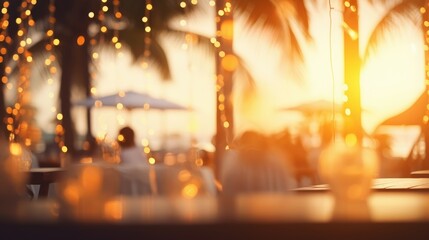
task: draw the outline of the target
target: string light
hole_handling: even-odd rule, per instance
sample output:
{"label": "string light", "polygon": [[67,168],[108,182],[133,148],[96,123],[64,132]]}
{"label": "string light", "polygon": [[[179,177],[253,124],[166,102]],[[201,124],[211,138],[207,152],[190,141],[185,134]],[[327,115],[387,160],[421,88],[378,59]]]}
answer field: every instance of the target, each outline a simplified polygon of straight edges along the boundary
{"label": "string light", "polygon": [[[6,57],[8,52],[7,47],[9,44],[11,39],[8,35],[8,31],[7,31],[9,24],[9,17],[10,17],[8,9],[10,5],[9,1],[5,1],[2,6],[1,13],[3,14],[1,20],[0,41],[0,47],[1,45],[0,52],[0,63],[5,62],[6,64]],[[8,82],[8,78],[9,77],[5,76],[2,79],[2,83],[5,84]]]}
{"label": "string light", "polygon": [[[143,59],[141,65],[144,72],[144,78],[147,82],[150,78],[150,73],[148,72],[149,64],[149,59],[151,55],[151,47],[152,41],[151,37],[152,33],[151,22],[151,14],[154,7],[151,0],[147,0],[145,5],[144,14],[141,20],[143,24],[144,32],[144,42]],[[145,128],[146,133],[141,142],[146,154],[149,156],[148,160],[151,165],[155,164],[156,160],[151,154],[151,150],[149,142],[149,134],[154,130]],[[142,124],[144,126],[148,126],[147,122],[147,118],[146,114],[143,115]],[[150,104],[145,104],[144,108],[145,112],[150,109]],[[146,83],[144,86],[147,87]]]}
{"label": "string light", "polygon": [[[7,128],[9,131],[9,142],[24,142],[27,146],[31,145],[31,140],[26,132],[29,125],[23,117],[24,112],[23,107],[29,103],[29,94],[27,90],[29,87],[29,82],[32,59],[31,53],[28,50],[28,46],[32,41],[30,37],[28,36],[29,28],[34,26],[35,22],[32,18],[31,13],[32,9],[37,2],[38,1],[23,0],[19,8],[20,16],[14,21],[18,24],[18,28],[16,41],[19,43],[15,53],[12,57],[13,61],[17,62],[19,73],[16,86],[16,101],[12,108],[8,108],[7,112],[10,114],[7,120]],[[8,3],[4,2],[2,12],[7,12]],[[8,24],[5,24],[5,21],[2,21],[2,32],[6,30]],[[5,70],[6,74],[10,74],[11,69],[8,65]],[[3,81],[8,82],[7,77],[1,80]],[[10,86],[8,89],[12,89]]]}
{"label": "string light", "polygon": [[[9,8],[10,4],[8,1],[4,1],[1,10],[2,16],[0,20],[0,27],[1,25],[0,34],[0,63],[4,63],[4,74],[1,78],[0,87],[1,90],[4,84],[6,89],[10,89],[9,77],[11,70],[10,66],[8,66],[8,48],[10,47],[11,39],[8,34],[9,20],[10,17],[9,12]],[[13,132],[13,118],[11,117],[12,111],[13,111],[11,107],[6,108],[6,113],[10,116],[1,119],[1,123],[5,124],[8,131],[12,134]]]}
{"label": "string light", "polygon": [[54,84],[56,79],[58,78],[57,73],[58,64],[57,63],[57,58],[55,53],[55,49],[60,43],[59,39],[55,38],[55,26],[56,20],[55,15],[56,9],[55,0],[49,0],[48,11],[49,14],[48,19],[48,25],[45,34],[46,39],[47,37],[47,42],[45,45],[45,49],[47,53],[44,63],[45,63],[45,68],[48,75],[46,82],[49,88],[48,96],[50,99],[51,104],[50,108],[52,113],[56,115],[55,137],[54,141],[55,141],[62,154],[60,156],[61,160],[65,157],[64,154],[68,148],[65,146],[64,137],[64,129],[62,125],[62,113],[58,111],[57,105],[55,100],[56,98],[56,90]]}
{"label": "string light", "polygon": [[[232,41],[233,30],[232,13],[232,5],[230,1],[226,0],[223,6],[218,6],[216,7],[217,11],[216,22],[218,26],[218,30],[216,33],[216,38],[211,38],[210,41],[217,50],[217,54],[220,60],[219,73],[215,76],[216,82],[217,106],[219,113],[219,118],[225,134],[226,140],[226,144],[225,149],[229,149],[229,145],[231,129],[231,121],[229,120],[226,112],[227,110],[225,106],[230,99],[227,99],[225,89],[225,74],[231,75],[238,65],[234,63],[237,59],[232,52],[231,46],[225,46],[223,43]],[[216,1],[209,1],[209,6],[216,6]]]}
{"label": "string light", "polygon": [[[357,139],[357,141],[349,141],[350,144],[362,144],[363,132],[362,134],[361,118],[360,87],[359,83],[360,75],[360,61],[358,56],[359,50],[358,37],[359,39],[358,30],[359,26],[358,21],[358,0],[346,0],[343,2],[344,6],[344,16],[349,16],[349,19],[343,19],[343,24],[345,47],[349,53],[345,55],[345,75],[344,94],[343,98],[344,102],[343,106],[344,118],[345,140],[350,139]],[[349,20],[349,24],[345,21]]]}
{"label": "string light", "polygon": [[[429,12],[427,11],[427,7],[426,5],[420,8],[420,10],[421,16],[422,14],[423,24],[424,43],[425,57],[425,81],[426,93],[429,98]],[[426,106],[426,110],[422,120],[424,124],[424,126],[428,126],[429,122],[429,101]],[[428,141],[428,139],[425,140]]]}
{"label": "string light", "polygon": [[[184,12],[183,16],[179,20],[179,25],[184,28],[187,33],[184,37],[184,40],[182,44],[182,50],[186,51],[188,72],[190,76],[188,78],[190,82],[188,85],[190,89],[189,90],[189,108],[192,109],[193,99],[194,98],[193,93],[193,88],[195,79],[193,70],[192,61],[191,56],[192,58],[192,52],[194,44],[197,42],[197,38],[195,34],[192,33],[188,24],[188,16],[189,8],[191,5],[195,6],[199,3],[196,1],[191,1],[190,3],[183,1],[178,4],[183,8]],[[195,113],[191,113],[189,116],[189,130],[191,134],[191,149],[194,149],[196,144],[195,139],[195,134],[197,130],[197,119]],[[196,160],[196,156],[191,156],[193,157],[192,161]]]}
{"label": "string light", "polygon": [[[122,45],[120,41],[119,40],[119,25],[122,19],[122,14],[119,8],[120,2],[119,0],[113,0],[113,13],[115,21],[114,26],[114,33],[112,39],[111,39],[114,46],[117,50],[120,50],[122,47]],[[120,54],[120,51],[119,52]]]}

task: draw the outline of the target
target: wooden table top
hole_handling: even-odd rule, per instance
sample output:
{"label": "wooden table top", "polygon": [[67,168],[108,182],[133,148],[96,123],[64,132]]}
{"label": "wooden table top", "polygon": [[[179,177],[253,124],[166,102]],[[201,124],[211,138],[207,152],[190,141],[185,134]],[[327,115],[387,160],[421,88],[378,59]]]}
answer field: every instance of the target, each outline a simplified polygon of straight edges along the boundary
{"label": "wooden table top", "polygon": [[[373,184],[373,190],[380,191],[406,191],[410,190],[415,191],[429,191],[429,178],[377,178],[379,179],[374,179]],[[299,192],[318,191],[325,191],[329,190],[329,186],[326,184],[320,184],[311,186],[294,189]]]}
{"label": "wooden table top", "polygon": [[0,217],[0,233],[21,238],[30,237],[34,239],[84,239],[88,238],[99,239],[140,239],[144,238],[165,239],[259,239],[263,238],[282,239],[394,239],[398,237],[406,239],[426,239],[429,235],[429,194],[425,192],[374,192],[368,200],[367,204],[347,205],[338,205],[327,191],[308,194],[256,194],[238,195],[234,197],[206,197],[194,199],[171,199],[160,197],[124,197],[103,201],[89,201],[84,203],[77,209],[79,213],[76,218],[62,218],[62,210],[58,202],[49,199],[21,203],[15,220]]}
{"label": "wooden table top", "polygon": [[28,174],[28,184],[47,184],[57,182],[59,181],[66,169],[62,168],[33,168],[26,172],[24,173]]}
{"label": "wooden table top", "polygon": [[429,178],[429,170],[418,170],[420,171],[415,171],[411,172],[411,176],[419,178]]}
{"label": "wooden table top", "polygon": [[[400,186],[406,187],[407,191],[373,191],[367,202],[356,204],[338,204],[329,191],[311,191],[304,195],[296,191],[282,194],[263,193],[253,194],[240,194],[235,196],[199,197],[194,199],[172,198],[157,196],[131,197],[117,197],[106,200],[94,199],[79,199],[78,205],[72,209],[65,209],[59,200],[47,199],[32,201],[23,201],[16,205],[16,211],[5,217],[0,210],[0,233],[6,236],[13,236],[19,239],[138,239],[146,238],[169,239],[310,239],[428,239],[429,235],[429,192],[415,190],[418,186],[425,187],[429,179],[376,179],[373,187],[381,189],[394,189]],[[0,208],[9,207],[0,202]]]}

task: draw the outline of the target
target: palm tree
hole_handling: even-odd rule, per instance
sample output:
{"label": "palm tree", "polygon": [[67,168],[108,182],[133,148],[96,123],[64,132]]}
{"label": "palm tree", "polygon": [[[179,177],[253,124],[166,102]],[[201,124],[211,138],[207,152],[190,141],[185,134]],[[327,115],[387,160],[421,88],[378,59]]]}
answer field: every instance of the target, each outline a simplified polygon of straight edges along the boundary
{"label": "palm tree", "polygon": [[[392,8],[388,15],[385,16],[379,23],[376,28],[383,30],[395,27],[395,16],[401,16],[412,20],[421,30],[423,37],[425,56],[425,72],[426,90],[420,98],[424,98],[427,103],[428,101],[429,86],[427,82],[428,76],[429,53],[426,48],[429,45],[428,34],[429,9],[427,8],[429,1],[425,0],[412,0],[408,1],[403,1]],[[429,168],[429,125],[428,119],[429,113],[429,109],[426,108],[421,110],[423,117],[421,124],[422,133],[425,143],[425,157],[420,167],[425,169]],[[365,54],[364,58],[369,58],[373,53],[376,45],[379,44],[383,31],[377,32],[375,30],[369,41],[369,46]]]}
{"label": "palm tree", "polygon": [[[425,47],[429,45],[427,31],[429,30],[427,24],[429,20],[429,13],[427,8],[428,0],[404,0],[393,4],[389,2],[390,7],[386,14],[378,23],[375,27],[370,36],[362,58],[363,65],[376,53],[377,47],[382,43],[384,35],[401,24],[403,19],[409,19],[416,23],[422,30]],[[352,74],[352,70],[347,70],[347,65],[354,62],[359,68],[354,70],[356,75],[359,75],[360,69],[360,58],[357,44],[350,40],[349,35],[345,33],[344,45],[345,51],[345,81],[354,85],[354,88],[359,89],[359,78],[347,75],[347,73]],[[349,105],[345,104],[345,108],[350,108],[355,114],[350,116],[348,122],[347,131],[356,133],[360,140],[362,136],[362,130],[360,116],[361,114],[359,90],[349,95]],[[429,167],[429,130],[428,123],[429,109],[421,110],[426,112],[425,116],[422,120],[422,130],[425,141],[425,159],[422,165],[423,169]],[[350,12],[351,8],[346,8],[344,15],[344,21],[353,29],[358,33],[357,19],[357,1],[348,1],[356,7],[354,14]],[[427,75],[429,60],[429,52],[425,49],[425,75],[427,80]],[[429,89],[429,85],[426,83],[426,92],[424,98],[427,99],[427,93]],[[389,1],[382,1],[378,3],[387,4]],[[372,5],[376,2],[372,0],[368,0]],[[356,81],[354,84],[350,81]]]}
{"label": "palm tree", "polygon": [[343,13],[344,37],[344,80],[349,89],[344,93],[348,96],[348,100],[344,105],[344,109],[346,113],[345,122],[345,128],[344,135],[351,134],[356,136],[359,142],[361,142],[363,135],[361,116],[360,78],[361,65],[365,64],[374,53],[376,48],[382,43],[384,34],[389,30],[401,25],[401,18],[398,17],[415,19],[420,7],[424,7],[425,0],[398,1],[394,3],[391,1],[378,1],[368,0],[370,4],[385,4],[389,9],[384,17],[377,24],[371,34],[366,47],[365,46],[362,58],[359,53],[359,17],[359,9],[358,5],[359,1],[355,0],[348,1],[344,1],[345,9]]}
{"label": "palm tree", "polygon": [[[84,39],[89,40],[88,28],[91,22],[87,15],[89,11],[97,12],[99,7],[99,2],[95,0],[89,1],[80,0],[76,1],[57,2],[56,7],[56,32],[61,42],[58,53],[60,56],[60,66],[62,70],[61,78],[60,93],[61,111],[63,115],[62,123],[64,128],[64,143],[68,148],[72,156],[76,151],[75,147],[74,126],[71,115],[71,90],[74,85],[83,90],[89,98],[90,92],[90,82],[89,65],[91,61],[89,54],[90,49],[89,45],[89,41],[85,41],[83,45],[77,46],[76,39],[82,35]],[[118,30],[120,39],[122,43],[130,48],[133,55],[136,60],[143,56],[147,57],[145,52],[148,44],[152,62],[159,70],[163,79],[168,80],[171,76],[169,65],[166,55],[159,41],[161,33],[172,33],[183,37],[186,33],[171,28],[168,23],[170,19],[180,14],[185,14],[185,12],[179,5],[179,1],[174,0],[170,1],[154,1],[151,17],[152,37],[149,43],[144,37],[146,33],[141,20],[147,1],[141,1],[123,1],[120,7],[128,24],[128,28]],[[49,14],[47,12],[49,0],[42,0],[37,6],[35,10],[35,18],[42,20]],[[87,140],[94,144],[91,132],[90,113],[88,108],[87,115]],[[45,50],[37,46],[45,46],[43,41],[33,47],[33,51],[39,54]],[[110,37],[114,32],[108,32],[105,37]],[[205,38],[200,36],[201,39]]]}
{"label": "palm tree", "polygon": [[[297,37],[298,32],[293,31],[291,27],[291,22],[297,23],[300,28],[302,34],[308,39],[308,17],[304,1],[286,0],[282,1],[270,0],[216,0],[216,22],[217,32],[222,32],[223,25],[227,22],[232,22],[234,13],[245,18],[247,26],[251,28],[254,26],[261,27],[257,24],[262,24],[262,28],[272,31],[277,38],[273,39],[285,47],[284,51],[286,58],[292,58],[292,62],[302,62],[302,52]],[[216,53],[216,76],[222,78],[221,82],[220,91],[217,91],[217,106],[221,105],[225,106],[222,111],[218,106],[216,117],[216,134],[215,138],[216,154],[216,162],[221,164],[225,148],[226,148],[233,137],[234,133],[234,124],[232,96],[233,86],[233,71],[223,68],[221,64],[221,59],[219,51],[234,55],[233,44],[233,33],[227,33],[228,37],[218,36],[218,40],[221,46]],[[246,75],[251,78],[251,72],[245,68],[246,65],[243,59],[236,55],[239,62],[239,67],[247,73]],[[254,80],[249,78],[249,91],[254,91]],[[224,14],[219,14],[219,12],[224,12]]]}
{"label": "palm tree", "polygon": [[[376,52],[378,46],[382,45],[386,33],[402,24],[403,19],[410,19],[421,27],[425,43],[427,46],[427,27],[426,21],[429,20],[427,11],[421,9],[426,8],[428,0],[411,0],[409,1],[399,1],[395,3],[383,1],[377,3],[388,5],[388,10],[383,18],[377,24],[371,33],[362,58],[362,64],[365,64]],[[346,126],[348,133],[355,132],[360,141],[362,136],[362,130],[360,116],[361,109],[360,104],[360,83],[358,78],[348,75],[352,70],[347,71],[347,67],[351,61],[355,61],[359,68],[355,69],[355,75],[359,75],[360,71],[360,59],[358,45],[354,45],[350,40],[350,35],[345,33],[344,38],[345,58],[345,79],[346,83],[354,84],[350,80],[356,81],[353,88],[349,87],[350,90],[349,95],[350,102],[345,104],[345,108],[349,108],[354,115],[348,116],[348,126]],[[357,4],[355,13],[350,12],[351,8],[346,8],[344,20],[348,25],[358,33],[357,18]],[[426,152],[426,159],[423,165],[429,167],[429,139],[428,122],[422,118],[422,130],[425,136]],[[427,51],[425,51],[425,67],[429,62],[429,56]],[[352,5],[358,3],[355,1],[349,1]],[[369,3],[375,4],[375,1],[369,0]],[[353,59],[346,63],[348,58]],[[428,116],[428,111],[425,115]],[[426,66],[425,77],[427,69]]]}

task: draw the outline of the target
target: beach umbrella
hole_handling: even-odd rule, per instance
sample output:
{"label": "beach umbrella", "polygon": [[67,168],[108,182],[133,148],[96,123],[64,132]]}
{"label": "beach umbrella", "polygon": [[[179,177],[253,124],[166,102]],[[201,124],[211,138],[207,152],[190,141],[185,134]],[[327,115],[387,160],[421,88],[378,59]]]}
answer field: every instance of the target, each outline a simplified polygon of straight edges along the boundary
{"label": "beach umbrella", "polygon": [[[127,112],[131,113],[132,110],[136,110],[140,109],[145,110],[159,110],[163,112],[167,110],[171,111],[172,110],[187,111],[192,109],[175,103],[165,99],[159,98],[154,97],[146,93],[134,92],[136,91],[123,91],[108,95],[97,97],[89,97],[85,99],[80,100],[73,103],[76,106],[82,106],[90,108],[93,107],[97,108],[106,107],[113,107],[119,109],[123,109],[128,110]],[[166,126],[165,116],[163,114],[160,124]],[[166,145],[165,144],[165,134],[163,134],[162,141],[162,146]],[[162,127],[163,131],[165,131],[167,127]],[[122,104],[121,108],[117,107]],[[129,120],[129,117],[125,118]]]}
{"label": "beach umbrella", "polygon": [[323,100],[319,100],[308,102],[306,102],[295,106],[283,108],[282,107],[281,111],[295,111],[303,113],[305,115],[312,115],[314,114],[319,115],[331,113],[335,112],[336,113],[341,112],[342,109],[340,104],[334,103],[331,101],[325,100],[321,99]]}
{"label": "beach umbrella", "polygon": [[75,106],[96,107],[116,107],[120,104],[122,104],[123,108],[130,110],[138,108],[150,109],[165,110],[191,110],[188,108],[165,99],[159,98],[154,97],[146,93],[141,93],[133,91],[126,91],[124,92],[119,92],[117,93],[99,97],[91,97],[78,101],[74,103]]}

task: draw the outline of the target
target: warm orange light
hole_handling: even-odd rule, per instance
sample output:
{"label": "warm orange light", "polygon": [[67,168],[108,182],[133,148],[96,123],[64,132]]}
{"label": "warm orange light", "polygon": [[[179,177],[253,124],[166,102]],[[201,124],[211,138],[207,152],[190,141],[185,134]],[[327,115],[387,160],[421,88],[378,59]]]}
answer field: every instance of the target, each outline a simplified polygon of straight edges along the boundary
{"label": "warm orange light", "polygon": [[150,148],[147,146],[145,147],[144,148],[144,152],[147,154],[151,153],[150,152]]}
{"label": "warm orange light", "polygon": [[179,172],[178,176],[178,180],[184,182],[190,180],[191,176],[192,176],[190,172],[187,170],[183,170]]}
{"label": "warm orange light", "polygon": [[94,167],[87,167],[83,169],[81,176],[81,183],[83,188],[86,193],[94,193],[99,192],[102,182],[102,174],[99,169],[98,169]]}
{"label": "warm orange light", "polygon": [[358,141],[357,140],[357,136],[354,134],[347,134],[346,139],[345,137],[345,142],[347,146],[351,147],[356,146]]}
{"label": "warm orange light", "polygon": [[20,144],[18,143],[10,143],[9,150],[11,154],[11,155],[16,156],[21,156],[22,154],[22,148]]}
{"label": "warm orange light", "polygon": [[123,218],[123,209],[122,202],[119,200],[113,200],[106,202],[104,205],[104,212],[106,219],[111,220],[119,220]]}
{"label": "warm orange light", "polygon": [[62,152],[65,153],[69,150],[68,149],[66,146],[62,146],[61,149]]}
{"label": "warm orange light", "polygon": [[85,157],[80,159],[80,163],[85,164],[91,164],[93,161],[92,157]]}
{"label": "warm orange light", "polygon": [[192,184],[187,184],[182,190],[182,196],[187,199],[191,199],[196,197],[198,193],[198,186],[194,185],[196,184],[190,183]]}
{"label": "warm orange light", "polygon": [[231,20],[226,20],[222,23],[221,28],[222,36],[224,39],[231,40],[233,37],[233,21]]}
{"label": "warm orange light", "polygon": [[232,54],[228,54],[223,58],[222,59],[221,64],[224,69],[231,72],[237,69],[238,65],[238,61],[237,57]]}
{"label": "warm orange light", "polygon": [[64,188],[63,193],[64,199],[69,203],[73,205],[77,205],[79,201],[80,197],[79,193],[79,189],[76,183],[72,182],[71,183],[67,183],[69,184]]}
{"label": "warm orange light", "polygon": [[78,35],[77,41],[76,41],[78,46],[80,46],[84,45],[85,41],[85,37],[81,35],[79,37]]}

